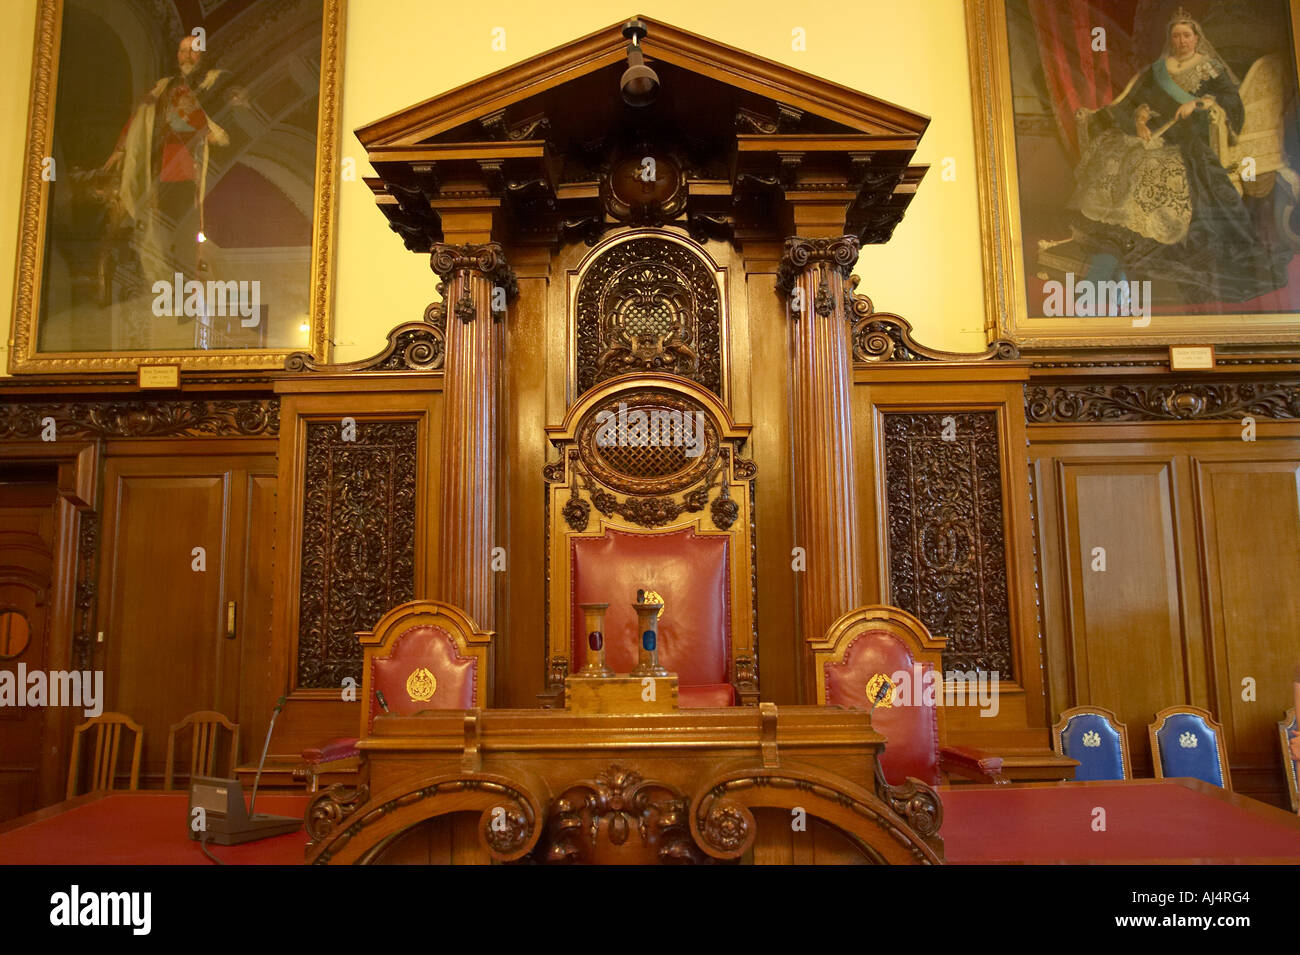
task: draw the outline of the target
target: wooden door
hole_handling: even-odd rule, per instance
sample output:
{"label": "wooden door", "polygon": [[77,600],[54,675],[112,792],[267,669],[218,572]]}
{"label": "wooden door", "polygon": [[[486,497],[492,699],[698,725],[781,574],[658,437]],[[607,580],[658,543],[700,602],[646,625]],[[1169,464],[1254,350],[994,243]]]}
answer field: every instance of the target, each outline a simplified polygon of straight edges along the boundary
{"label": "wooden door", "polygon": [[[267,647],[272,585],[270,570],[274,521],[275,460],[269,456],[181,456],[109,457],[104,484],[104,558],[101,566],[100,661],[105,673],[106,707],[132,716],[146,733],[140,783],[146,788],[162,785],[168,727],[192,711],[210,709],[238,719],[242,645],[247,640]],[[230,603],[234,603],[234,628],[229,627]],[[250,748],[244,735],[242,760]]]}
{"label": "wooden door", "polygon": [[[50,665],[48,630],[54,543],[56,476],[52,467],[46,472],[39,469],[0,472],[0,670],[17,675],[21,664],[27,673],[46,670]],[[0,707],[0,822],[37,809],[37,780],[47,714],[43,708],[8,705]]]}

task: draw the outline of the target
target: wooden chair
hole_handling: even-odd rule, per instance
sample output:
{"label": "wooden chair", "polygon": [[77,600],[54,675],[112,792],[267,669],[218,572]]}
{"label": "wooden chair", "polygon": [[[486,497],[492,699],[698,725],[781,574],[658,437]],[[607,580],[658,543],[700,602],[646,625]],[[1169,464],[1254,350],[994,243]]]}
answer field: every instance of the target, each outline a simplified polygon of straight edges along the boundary
{"label": "wooden chair", "polygon": [[166,758],[164,790],[173,790],[176,735],[187,726],[192,727],[190,743],[190,761],[188,779],[192,781],[195,776],[217,776],[218,738],[223,727],[229,734],[230,738],[227,772],[233,774],[238,758],[239,732],[238,724],[232,723],[221,713],[214,711],[195,711],[170,727]]}
{"label": "wooden chair", "polygon": [[408,715],[431,709],[467,709],[485,707],[490,701],[490,642],[494,632],[481,630],[465,612],[454,606],[434,599],[408,602],[388,611],[372,630],[355,634],[364,652],[360,737],[334,739],[302,752],[310,792],[316,792],[319,774],[327,764],[340,771],[352,768],[352,761],[359,759],[358,740],[369,735],[374,718],[385,713]]}
{"label": "wooden chair", "polygon": [[1222,727],[1207,710],[1192,706],[1174,706],[1159,711],[1148,728],[1152,755],[1156,778],[1177,777],[1195,778],[1232,791],[1228,762],[1224,749]]}
{"label": "wooden chair", "polygon": [[1289,795],[1291,810],[1295,812],[1300,812],[1300,779],[1298,775],[1297,761],[1292,757],[1290,747],[1291,734],[1297,732],[1296,708],[1292,707],[1286,711],[1282,720],[1278,721],[1278,727],[1282,756],[1282,762]]}
{"label": "wooden chair", "polygon": [[1132,778],[1127,729],[1126,724],[1119,722],[1114,712],[1101,707],[1079,706],[1061,712],[1059,721],[1053,726],[1052,741],[1055,752],[1079,762],[1075,775],[1075,781],[1126,780]]}
{"label": "wooden chair", "polygon": [[66,798],[70,799],[77,795],[82,740],[85,732],[93,728],[95,732],[92,783],[87,792],[111,790],[116,779],[122,731],[124,726],[135,734],[131,761],[129,790],[139,789],[139,774],[142,750],[143,729],[125,714],[106,712],[76,727],[73,738],[69,769]]}
{"label": "wooden chair", "polygon": [[882,772],[889,785],[901,785],[911,776],[933,787],[945,782],[950,774],[986,783],[1006,784],[1001,758],[973,748],[947,746],[944,708],[919,691],[926,681],[937,681],[940,696],[943,692],[941,655],[947,638],[933,636],[919,619],[898,608],[873,604],[851,611],[832,624],[826,635],[812,644],[818,704],[870,709],[869,695],[885,684],[894,687],[894,677],[901,672],[911,681],[907,699],[895,698],[893,687],[872,712],[872,726],[888,740],[879,762]]}
{"label": "wooden chair", "polygon": [[[690,380],[671,375],[639,373],[610,378],[589,390],[569,409],[562,424],[546,430],[559,459],[545,468],[549,502],[548,547],[550,553],[547,614],[547,689],[540,695],[543,706],[563,708],[566,677],[585,666],[588,642],[581,605],[588,603],[608,603],[603,636],[607,664],[617,673],[628,673],[637,662],[640,633],[632,604],[639,589],[662,595],[664,608],[658,623],[659,663],[679,678],[678,704],[683,708],[758,704],[751,570],[750,491],[756,467],[739,455],[751,428],[735,422],[717,396]],[[610,443],[601,421],[636,420],[658,422],[652,442],[634,437]],[[697,421],[695,455],[672,443],[672,421]]]}

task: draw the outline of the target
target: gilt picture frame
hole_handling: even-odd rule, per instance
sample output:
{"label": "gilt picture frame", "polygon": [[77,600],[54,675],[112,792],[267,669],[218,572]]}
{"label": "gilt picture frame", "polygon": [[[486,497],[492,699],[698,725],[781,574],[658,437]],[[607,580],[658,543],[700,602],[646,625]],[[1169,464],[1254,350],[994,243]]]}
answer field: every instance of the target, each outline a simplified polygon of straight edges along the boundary
{"label": "gilt picture frame", "polygon": [[339,167],[345,0],[206,0],[184,7],[165,0],[40,0],[24,165],[9,371],[18,374],[134,373],[140,364],[176,363],[183,371],[281,368],[293,351],[328,360]]}
{"label": "gilt picture frame", "polygon": [[1163,347],[1171,344],[1278,345],[1300,342],[1300,107],[1296,78],[1300,47],[1300,0],[1263,0],[1248,7],[1225,0],[965,0],[985,289],[985,329],[989,342],[1005,337],[1030,350]]}

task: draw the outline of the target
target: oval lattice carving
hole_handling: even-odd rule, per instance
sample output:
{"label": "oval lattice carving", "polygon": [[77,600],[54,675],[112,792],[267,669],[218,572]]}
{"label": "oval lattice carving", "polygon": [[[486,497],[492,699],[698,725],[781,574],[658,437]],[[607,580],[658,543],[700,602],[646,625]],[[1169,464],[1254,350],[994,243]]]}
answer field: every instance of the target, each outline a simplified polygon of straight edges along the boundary
{"label": "oval lattice carving", "polygon": [[648,391],[629,395],[625,393],[590,410],[578,426],[577,440],[581,461],[593,477],[611,489],[639,496],[671,494],[698,482],[713,468],[719,453],[719,435],[715,422],[698,402],[665,392]]}

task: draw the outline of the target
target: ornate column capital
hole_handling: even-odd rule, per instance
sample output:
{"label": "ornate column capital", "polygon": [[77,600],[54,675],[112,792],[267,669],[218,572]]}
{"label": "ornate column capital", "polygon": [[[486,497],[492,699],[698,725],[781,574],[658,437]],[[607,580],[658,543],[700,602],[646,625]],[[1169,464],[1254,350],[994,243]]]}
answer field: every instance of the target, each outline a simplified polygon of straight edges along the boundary
{"label": "ornate column capital", "polygon": [[459,245],[440,243],[433,244],[430,263],[432,271],[445,281],[455,274],[466,271],[476,271],[495,285],[505,288],[508,299],[512,300],[518,295],[517,275],[508,265],[504,251],[499,242]]}
{"label": "ornate column capital", "polygon": [[783,296],[791,292],[799,275],[810,267],[826,265],[838,271],[843,278],[848,278],[857,261],[859,254],[859,239],[852,235],[845,235],[835,238],[805,238],[794,236],[786,238],[778,269],[776,288]]}
{"label": "ornate column capital", "polygon": [[[452,277],[468,278],[475,273],[493,286],[504,290],[506,302],[513,301],[518,295],[517,275],[508,265],[503,248],[498,242],[456,245],[438,242],[432,246],[430,268],[442,279],[437,289],[444,298],[442,314],[446,316],[446,291]],[[468,281],[461,281],[460,295],[454,306],[454,314],[464,322],[474,321],[476,310]],[[497,318],[501,318],[500,304],[493,295],[492,308]]]}

